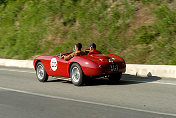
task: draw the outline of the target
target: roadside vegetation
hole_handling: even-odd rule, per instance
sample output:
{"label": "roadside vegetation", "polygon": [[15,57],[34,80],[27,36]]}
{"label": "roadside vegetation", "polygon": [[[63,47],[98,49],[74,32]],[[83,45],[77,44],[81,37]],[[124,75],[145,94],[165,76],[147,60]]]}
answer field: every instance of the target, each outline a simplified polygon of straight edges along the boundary
{"label": "roadside vegetation", "polygon": [[0,58],[31,59],[38,55],[53,55],[71,51],[75,43],[80,42],[82,43],[84,48],[88,48],[89,43],[93,42],[97,44],[97,48],[106,54],[111,53],[117,54],[123,57],[127,63],[150,64],[163,64],[176,65],[176,0],[0,0]]}

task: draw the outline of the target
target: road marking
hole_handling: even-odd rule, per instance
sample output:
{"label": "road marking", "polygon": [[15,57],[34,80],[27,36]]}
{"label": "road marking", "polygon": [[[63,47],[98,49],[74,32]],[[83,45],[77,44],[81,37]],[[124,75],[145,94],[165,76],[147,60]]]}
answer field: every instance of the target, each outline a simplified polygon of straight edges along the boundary
{"label": "road marking", "polygon": [[125,81],[137,82],[144,83],[148,83],[157,84],[168,85],[172,85],[176,86],[176,83],[164,82],[158,82],[154,81],[152,82],[148,81],[144,81],[132,80],[122,80]]}
{"label": "road marking", "polygon": [[169,113],[165,113],[153,111],[140,109],[132,108],[128,107],[124,107],[116,105],[109,104],[96,102],[81,100],[69,98],[56,96],[49,95],[37,93],[26,91],[19,90],[10,88],[0,87],[0,89],[5,90],[16,92],[21,93],[32,95],[43,97],[55,99],[65,100],[66,101],[70,101],[82,103],[97,105],[102,106],[115,108],[119,108],[129,110],[141,112],[150,113],[161,115],[172,116],[174,116],[175,118],[176,114]]}
{"label": "road marking", "polygon": [[[147,83],[158,84],[167,85],[171,85],[176,86],[176,83],[164,82],[158,82],[154,81],[150,82],[151,81],[146,81],[132,80],[122,80],[125,81],[129,81],[136,82]],[[30,73],[35,74],[35,72],[25,71],[18,70],[14,69],[10,69],[0,68],[0,70],[14,72],[26,73]],[[59,78],[57,79],[61,79],[63,78]]]}
{"label": "road marking", "polygon": [[172,83],[160,82],[149,82],[149,83],[162,84],[172,85],[176,85],[176,83]]}
{"label": "road marking", "polygon": [[36,72],[24,71],[19,70],[11,69],[0,68],[0,70],[5,71],[15,72],[26,73],[34,73]]}

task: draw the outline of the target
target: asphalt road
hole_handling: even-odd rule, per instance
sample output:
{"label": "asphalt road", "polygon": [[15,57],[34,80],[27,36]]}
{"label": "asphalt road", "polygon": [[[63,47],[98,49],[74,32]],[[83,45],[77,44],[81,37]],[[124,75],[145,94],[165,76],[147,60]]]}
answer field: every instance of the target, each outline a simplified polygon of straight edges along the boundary
{"label": "asphalt road", "polygon": [[157,77],[145,78],[127,75],[123,75],[122,79],[119,83],[115,84],[111,84],[107,79],[91,79],[88,84],[80,87],[76,87],[70,82],[50,77],[48,82],[44,83],[39,82],[36,78],[34,70],[30,69],[8,68],[0,67],[0,118],[66,118],[130,118],[176,118],[176,79],[172,78],[161,78]]}

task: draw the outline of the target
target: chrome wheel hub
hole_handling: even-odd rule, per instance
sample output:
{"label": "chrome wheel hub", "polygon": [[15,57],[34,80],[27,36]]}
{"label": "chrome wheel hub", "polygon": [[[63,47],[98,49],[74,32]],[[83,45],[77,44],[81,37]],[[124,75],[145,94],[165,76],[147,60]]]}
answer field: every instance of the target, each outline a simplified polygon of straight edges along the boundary
{"label": "chrome wheel hub", "polygon": [[44,76],[44,67],[41,65],[40,64],[37,68],[37,75],[40,80],[42,80]]}
{"label": "chrome wheel hub", "polygon": [[72,80],[75,82],[79,82],[80,78],[80,73],[78,67],[74,67],[72,70]]}

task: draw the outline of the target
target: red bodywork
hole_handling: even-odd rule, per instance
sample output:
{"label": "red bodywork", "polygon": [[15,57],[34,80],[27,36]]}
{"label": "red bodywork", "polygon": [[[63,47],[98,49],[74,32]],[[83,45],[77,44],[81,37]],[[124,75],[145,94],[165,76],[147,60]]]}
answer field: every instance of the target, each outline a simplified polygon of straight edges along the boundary
{"label": "red bodywork", "polygon": [[[42,62],[48,75],[51,76],[61,76],[68,77],[70,76],[69,73],[70,68],[73,63],[78,63],[81,67],[84,74],[84,75],[89,76],[100,76],[107,75],[111,74],[122,73],[126,71],[126,66],[125,62],[122,58],[117,55],[111,54],[107,55],[101,54],[94,54],[90,55],[76,56],[69,60],[70,61],[66,61],[62,58],[59,58],[60,55],[52,56],[40,56],[34,59],[34,68],[35,68],[38,61]],[[51,67],[51,59],[53,59],[54,57],[57,61],[57,65],[56,63],[57,69],[55,70],[54,71]],[[110,65],[114,64],[118,65],[118,71],[114,72],[111,71],[110,66]]]}

